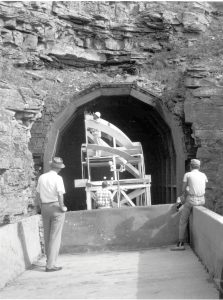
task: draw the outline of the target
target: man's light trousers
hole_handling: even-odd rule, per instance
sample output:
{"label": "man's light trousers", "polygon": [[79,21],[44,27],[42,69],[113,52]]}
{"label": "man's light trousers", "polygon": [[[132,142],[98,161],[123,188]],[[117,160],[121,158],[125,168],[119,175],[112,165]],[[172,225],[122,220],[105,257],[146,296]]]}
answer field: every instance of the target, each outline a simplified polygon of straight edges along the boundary
{"label": "man's light trousers", "polygon": [[205,200],[204,196],[199,197],[193,196],[189,196],[189,194],[186,198],[186,201],[181,212],[180,220],[179,225],[179,241],[182,242],[183,242],[185,237],[185,233],[189,219],[190,214],[193,206],[200,206],[205,204]]}
{"label": "man's light trousers", "polygon": [[45,248],[45,252],[47,259],[47,263],[46,267],[48,268],[52,268],[57,265],[56,264],[57,259],[59,252],[61,242],[61,238],[62,230],[65,218],[65,213],[63,213],[60,209],[59,204],[58,202],[54,202],[52,203],[44,204],[44,202],[41,206],[41,211],[43,223],[44,235]]}

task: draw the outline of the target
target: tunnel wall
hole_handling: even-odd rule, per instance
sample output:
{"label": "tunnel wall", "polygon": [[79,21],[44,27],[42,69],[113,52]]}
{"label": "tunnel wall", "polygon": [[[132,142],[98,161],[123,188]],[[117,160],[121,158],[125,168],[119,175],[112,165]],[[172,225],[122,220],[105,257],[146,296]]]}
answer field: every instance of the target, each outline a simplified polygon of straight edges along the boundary
{"label": "tunnel wall", "polygon": [[126,250],[147,249],[153,247],[159,247],[175,243],[178,238],[178,231],[179,215],[171,204],[165,205],[152,205],[154,206],[140,208],[140,207],[116,209],[109,209],[86,211],[70,212],[66,213],[66,218],[62,236],[61,253],[69,253],[95,251],[104,251],[108,250],[115,251]]}
{"label": "tunnel wall", "polygon": [[41,254],[41,249],[39,229],[39,215],[35,215],[27,218],[17,223],[5,225],[0,227],[0,264],[1,268],[0,277],[0,288],[4,288],[5,284],[13,280],[39,258]]}
{"label": "tunnel wall", "polygon": [[195,252],[201,260],[207,269],[211,276],[219,287],[223,288],[223,284],[219,281],[223,279],[223,217],[215,213],[204,207],[194,207],[192,215],[190,218],[190,239],[191,245]]}

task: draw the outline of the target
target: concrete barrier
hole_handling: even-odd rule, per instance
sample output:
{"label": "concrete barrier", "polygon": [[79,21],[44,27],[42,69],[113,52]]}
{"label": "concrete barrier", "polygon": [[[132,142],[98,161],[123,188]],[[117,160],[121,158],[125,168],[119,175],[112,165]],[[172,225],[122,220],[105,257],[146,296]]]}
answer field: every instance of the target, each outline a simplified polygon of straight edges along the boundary
{"label": "concrete barrier", "polygon": [[193,212],[190,219],[190,239],[191,245],[195,252],[201,260],[206,267],[218,286],[220,287],[221,283],[221,280],[223,280],[223,217],[209,210],[204,207],[194,207]]}
{"label": "concrete barrier", "polygon": [[148,207],[135,207],[116,209],[109,209],[85,211],[76,211],[66,213],[65,223],[62,236],[61,251],[63,253],[67,253],[89,251],[99,251],[112,250],[116,251],[123,250],[144,249],[154,247],[158,247],[175,243],[178,239],[178,231],[179,215],[172,204],[166,204],[164,205],[155,205]]}
{"label": "concrete barrier", "polygon": [[39,232],[39,215],[28,217],[17,223],[5,225],[0,227],[0,264],[1,268],[0,277],[0,288],[4,288],[5,284],[14,279],[27,268],[30,267],[33,262],[36,261],[41,254],[41,250]]}

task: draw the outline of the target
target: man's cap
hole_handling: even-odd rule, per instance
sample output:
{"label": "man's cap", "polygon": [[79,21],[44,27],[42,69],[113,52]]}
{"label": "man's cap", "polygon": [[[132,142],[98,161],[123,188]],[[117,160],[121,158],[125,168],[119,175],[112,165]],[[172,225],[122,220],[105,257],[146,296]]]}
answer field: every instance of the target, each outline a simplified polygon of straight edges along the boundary
{"label": "man's cap", "polygon": [[49,163],[51,167],[59,168],[63,169],[61,168],[65,168],[65,164],[64,166],[62,158],[58,157],[54,157]]}
{"label": "man's cap", "polygon": [[103,181],[102,184],[103,189],[104,188],[108,186],[108,182],[107,181]]}
{"label": "man's cap", "polygon": [[196,159],[191,159],[190,165],[191,163],[191,165],[200,167],[201,163],[200,160]]}
{"label": "man's cap", "polygon": [[101,116],[101,113],[99,112],[94,112],[96,113],[92,114],[98,118],[102,117]]}

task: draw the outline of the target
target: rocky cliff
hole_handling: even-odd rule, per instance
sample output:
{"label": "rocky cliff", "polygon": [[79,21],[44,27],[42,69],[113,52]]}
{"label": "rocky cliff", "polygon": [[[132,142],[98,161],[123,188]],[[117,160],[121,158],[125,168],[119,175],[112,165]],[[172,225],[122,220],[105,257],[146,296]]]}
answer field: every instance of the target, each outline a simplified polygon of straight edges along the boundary
{"label": "rocky cliff", "polygon": [[184,141],[188,157],[196,155],[203,161],[203,169],[209,176],[208,207],[221,213],[223,192],[222,167],[223,124],[222,120],[223,88],[222,31],[223,11],[221,3],[191,2],[83,2],[64,1],[44,2],[6,2],[0,2],[0,155],[0,210],[1,222],[10,222],[15,215],[23,216],[32,211],[35,194],[35,184],[36,176],[34,165],[38,168],[42,162],[44,150],[46,146],[48,130],[59,113],[70,103],[73,96],[78,94],[95,84],[102,83],[133,83],[158,95],[182,128],[186,136]]}

